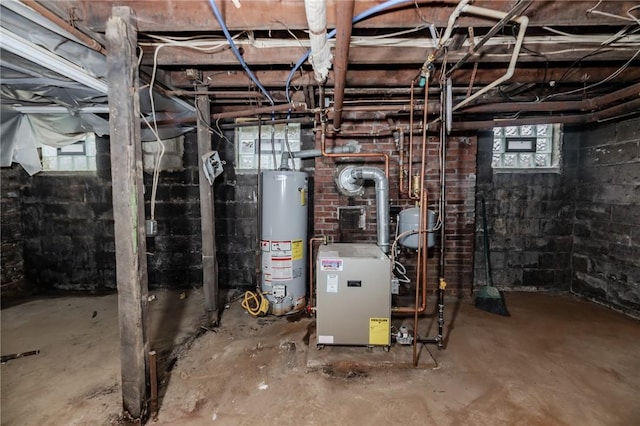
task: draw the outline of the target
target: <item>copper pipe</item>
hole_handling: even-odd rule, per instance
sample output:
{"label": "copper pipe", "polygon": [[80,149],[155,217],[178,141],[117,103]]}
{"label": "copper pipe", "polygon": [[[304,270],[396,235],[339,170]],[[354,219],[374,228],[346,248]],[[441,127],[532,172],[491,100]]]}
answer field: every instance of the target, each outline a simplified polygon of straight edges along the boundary
{"label": "copper pipe", "polygon": [[[414,117],[414,91],[415,79],[411,81],[410,98],[410,115],[409,113],[410,118],[409,127],[410,131],[409,136],[409,145],[408,168],[408,178],[410,182],[412,178],[413,152],[413,139]],[[409,199],[413,199],[410,188],[411,184],[407,189],[407,194]]]}
{"label": "copper pipe", "polygon": [[334,108],[333,129],[336,133],[340,131],[342,120],[342,110],[344,99],[344,93],[346,84],[347,70],[349,59],[349,50],[353,24],[352,24],[355,0],[341,0],[336,2],[336,28],[337,32],[336,37],[335,57],[334,66]]}
{"label": "copper pipe", "polygon": [[314,307],[313,293],[314,289],[313,281],[313,259],[314,261],[313,254],[313,244],[316,240],[322,242],[326,244],[327,239],[326,235],[321,237],[312,237],[309,241],[309,255],[308,253],[309,259],[309,296],[307,306],[307,312],[311,311]]}
{"label": "copper pipe", "polygon": [[403,194],[405,192],[404,185],[404,131],[399,128],[399,195]]}
{"label": "copper pipe", "polygon": [[78,38],[90,48],[104,55],[108,54],[106,50],[98,41],[82,32],[54,13],[34,0],[22,0],[22,3],[28,6],[53,23]]}
{"label": "copper pipe", "polygon": [[424,103],[423,115],[422,138],[422,147],[420,181],[420,194],[424,193],[424,184],[426,168],[427,137],[427,131],[428,127],[426,123],[427,123],[428,108],[429,82],[429,74],[427,74],[425,78]]}
{"label": "copper pipe", "polygon": [[382,152],[351,153],[339,153],[335,154],[326,152],[326,123],[323,122],[322,126],[321,135],[321,152],[323,157],[331,157],[354,158],[384,158],[384,162],[385,166],[384,168],[386,177],[389,178],[389,154]]}
{"label": "copper pipe", "polygon": [[[428,258],[427,237],[428,234],[427,229],[428,220],[427,215],[428,212],[427,205],[428,194],[425,188],[420,199],[419,230],[419,241],[416,271],[416,292],[417,296],[415,302],[415,306],[392,307],[392,313],[405,313],[420,314],[426,312],[427,302],[427,266],[426,262]],[[420,300],[420,304],[418,307],[418,297]]]}

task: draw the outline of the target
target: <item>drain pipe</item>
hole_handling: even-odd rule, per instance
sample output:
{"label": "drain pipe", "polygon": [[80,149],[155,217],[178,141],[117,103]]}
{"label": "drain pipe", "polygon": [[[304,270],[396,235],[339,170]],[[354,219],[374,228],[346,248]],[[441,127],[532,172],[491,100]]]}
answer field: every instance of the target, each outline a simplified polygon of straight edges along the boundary
{"label": "drain pipe", "polygon": [[341,0],[336,2],[337,28],[337,41],[335,49],[336,54],[336,58],[334,66],[334,106],[333,131],[338,133],[341,129],[342,117],[342,111],[344,100],[344,94],[346,83],[347,70],[349,55],[349,51],[353,22],[352,24],[355,0]]}
{"label": "drain pipe", "polygon": [[389,206],[389,185],[388,180],[384,172],[380,169],[375,167],[361,166],[347,166],[340,174],[338,183],[342,190],[354,193],[361,189],[363,184],[362,180],[373,180],[375,184],[376,194],[376,206],[377,244],[385,254],[389,253],[389,223],[390,219]]}
{"label": "drain pipe", "polygon": [[309,36],[311,48],[309,59],[314,71],[314,77],[319,84],[323,84],[326,80],[331,66],[332,57],[330,47],[327,42],[326,19],[327,7],[326,0],[305,0],[305,9],[309,30]]}

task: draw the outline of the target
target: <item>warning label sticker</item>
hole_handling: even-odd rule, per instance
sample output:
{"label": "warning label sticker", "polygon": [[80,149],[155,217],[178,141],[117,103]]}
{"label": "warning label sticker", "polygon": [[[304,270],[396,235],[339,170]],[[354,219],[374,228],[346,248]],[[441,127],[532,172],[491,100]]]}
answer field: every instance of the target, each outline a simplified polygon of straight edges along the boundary
{"label": "warning label sticker", "polygon": [[390,318],[370,318],[369,323],[369,345],[390,345]]}
{"label": "warning label sticker", "polygon": [[292,243],[292,256],[293,260],[301,260],[303,257],[303,251],[304,249],[303,240],[293,240]]}

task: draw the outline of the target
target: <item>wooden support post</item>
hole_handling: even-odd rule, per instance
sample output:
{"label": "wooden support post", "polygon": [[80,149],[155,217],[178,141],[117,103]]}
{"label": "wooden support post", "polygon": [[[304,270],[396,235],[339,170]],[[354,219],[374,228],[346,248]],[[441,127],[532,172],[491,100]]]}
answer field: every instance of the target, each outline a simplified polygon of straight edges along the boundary
{"label": "wooden support post", "polygon": [[109,85],[108,96],[110,120],[110,143],[116,261],[116,271],[121,354],[122,401],[124,413],[134,419],[143,419],[147,410],[148,380],[148,345],[145,317],[148,294],[143,187],[143,169],[140,133],[140,111],[138,87],[137,40],[136,18],[131,8],[114,6],[106,27],[107,50],[107,77]]}
{"label": "wooden support post", "polygon": [[[215,227],[214,196],[213,187],[206,178],[203,165],[202,156],[211,151],[210,115],[210,101],[208,95],[196,95],[196,107],[198,111],[197,128],[198,154],[199,183],[201,221],[202,252],[203,266],[203,282],[204,306],[212,322],[217,322],[218,298],[218,266],[216,256]],[[208,86],[196,88],[200,92],[207,92]]]}

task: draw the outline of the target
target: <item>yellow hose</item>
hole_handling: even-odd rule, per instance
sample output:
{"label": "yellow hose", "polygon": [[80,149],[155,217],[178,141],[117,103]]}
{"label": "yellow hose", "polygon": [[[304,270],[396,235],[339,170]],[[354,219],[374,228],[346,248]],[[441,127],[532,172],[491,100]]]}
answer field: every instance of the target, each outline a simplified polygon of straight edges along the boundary
{"label": "yellow hose", "polygon": [[255,317],[265,315],[268,313],[269,307],[269,302],[268,300],[258,289],[256,293],[250,291],[246,291],[243,299],[241,305],[248,313]]}

